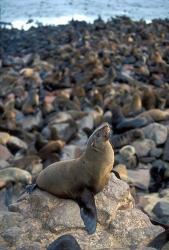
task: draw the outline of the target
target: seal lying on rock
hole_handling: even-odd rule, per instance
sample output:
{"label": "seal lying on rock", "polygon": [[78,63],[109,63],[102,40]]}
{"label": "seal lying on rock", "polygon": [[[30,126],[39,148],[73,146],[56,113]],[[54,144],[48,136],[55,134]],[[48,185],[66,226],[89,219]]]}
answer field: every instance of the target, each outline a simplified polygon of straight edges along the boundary
{"label": "seal lying on rock", "polygon": [[25,185],[33,183],[32,182],[32,177],[30,173],[28,171],[13,167],[7,167],[9,168],[1,169],[0,172],[0,189],[5,188],[6,188],[5,201],[5,205],[7,206],[11,203],[13,191],[13,185],[16,183],[20,183],[18,182],[25,184]]}
{"label": "seal lying on rock", "polygon": [[36,184],[27,187],[27,192],[31,193],[36,186],[43,190],[44,190],[61,198],[67,198],[71,199],[76,200],[80,207],[80,213],[89,234],[95,233],[96,228],[96,223],[97,217],[95,204],[94,195],[101,191],[108,182],[110,176],[114,161],[114,152],[112,147],[109,141],[111,130],[108,123],[104,123],[98,127],[88,139],[87,147],[84,153],[81,157],[76,159],[58,162],[52,164],[42,171],[37,178]]}

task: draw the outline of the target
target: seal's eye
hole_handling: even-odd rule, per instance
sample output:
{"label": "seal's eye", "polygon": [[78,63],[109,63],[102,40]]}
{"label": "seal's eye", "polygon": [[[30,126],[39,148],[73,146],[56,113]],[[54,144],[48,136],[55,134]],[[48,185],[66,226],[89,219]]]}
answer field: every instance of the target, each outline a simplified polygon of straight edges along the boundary
{"label": "seal's eye", "polygon": [[100,133],[98,132],[96,135],[97,139],[98,138],[100,137]]}

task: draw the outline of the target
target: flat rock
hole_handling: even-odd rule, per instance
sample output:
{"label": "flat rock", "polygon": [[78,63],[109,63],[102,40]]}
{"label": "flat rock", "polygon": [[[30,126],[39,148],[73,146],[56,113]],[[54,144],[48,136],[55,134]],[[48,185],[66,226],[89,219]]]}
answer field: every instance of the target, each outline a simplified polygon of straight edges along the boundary
{"label": "flat rock", "polygon": [[164,125],[157,123],[153,123],[143,128],[143,131],[146,138],[153,140],[156,144],[157,145],[164,144],[167,139],[168,132],[167,127],[164,126]]}
{"label": "flat rock", "polygon": [[150,173],[149,169],[144,169],[130,170],[129,168],[128,172],[128,176],[131,182],[135,185],[139,187],[143,187],[142,188],[147,190],[149,186],[150,180]]}
{"label": "flat rock", "polygon": [[[158,234],[164,230],[160,227],[152,225],[148,217],[139,210],[134,208],[134,201],[130,193],[128,184],[116,178],[113,173],[108,184],[100,193],[95,196],[98,218],[97,228],[95,234],[91,235],[88,235],[84,228],[83,222],[80,216],[80,211],[77,203],[71,200],[60,199],[44,191],[37,189],[31,194],[21,198],[20,202],[10,205],[9,210],[21,214],[23,218],[19,228],[12,225],[7,228],[2,236],[3,240],[10,246],[16,247],[18,250],[26,241],[26,245],[29,246],[35,242],[39,242],[42,250],[54,240],[65,233],[71,234],[75,237],[82,249],[98,249],[103,250],[104,248],[108,249],[121,248],[130,249],[134,242],[135,247],[145,246],[148,242]],[[20,236],[18,239],[18,233]]]}

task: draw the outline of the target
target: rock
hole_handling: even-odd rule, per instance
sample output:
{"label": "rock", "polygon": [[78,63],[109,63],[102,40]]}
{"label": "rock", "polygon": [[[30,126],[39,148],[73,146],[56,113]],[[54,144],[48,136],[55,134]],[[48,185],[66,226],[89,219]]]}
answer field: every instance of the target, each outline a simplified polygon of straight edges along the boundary
{"label": "rock", "polygon": [[[144,245],[142,241],[143,240],[144,242],[146,238],[152,237],[154,233],[158,235],[159,229],[160,228],[155,229],[153,225],[148,225],[147,222],[148,217],[144,213],[137,209],[134,209],[130,210],[130,209],[125,211],[123,210],[118,210],[115,220],[112,220],[110,224],[110,231],[116,238],[118,240],[124,245],[122,246],[127,246],[131,249],[135,249],[139,246]],[[154,232],[151,231],[151,227],[152,229]]]}
{"label": "rock", "polygon": [[156,144],[157,145],[164,144],[167,139],[167,133],[168,135],[167,127],[164,126],[164,125],[157,123],[153,123],[143,128],[144,133],[146,138],[153,140]]}
{"label": "rock", "polygon": [[21,231],[20,227],[15,227],[17,226],[13,227],[12,227],[6,230],[4,230],[6,231],[2,233],[4,234],[2,234],[5,241],[8,242],[9,246],[13,246],[14,244],[15,243],[19,240],[21,232]]}
{"label": "rock", "polygon": [[145,140],[138,140],[133,142],[132,145],[135,148],[137,156],[140,157],[147,156],[154,147],[155,149],[155,142],[153,140],[147,139],[143,139]]}
{"label": "rock", "polygon": [[0,169],[2,169],[8,167],[9,167],[9,163],[8,162],[4,160],[0,160]]}
{"label": "rock", "polygon": [[120,152],[120,153],[123,157],[127,159],[131,157],[136,154],[135,148],[133,146],[127,145],[123,147],[122,147],[119,152]]}
{"label": "rock", "polygon": [[94,126],[94,118],[92,114],[90,114],[86,116],[79,120],[78,121],[77,123],[78,125],[79,130],[84,130],[86,129],[93,130]]}
{"label": "rock", "polygon": [[145,212],[152,218],[154,218],[155,214],[153,213],[153,209],[156,205],[158,203],[165,202],[163,203],[168,203],[169,201],[169,188],[162,190],[160,194],[159,193],[155,193],[147,194],[143,195],[142,198],[143,199],[145,200],[144,205],[141,207],[143,207]]}
{"label": "rock", "polygon": [[123,164],[127,166],[127,168],[131,169],[136,168],[137,164],[136,152],[134,147],[130,145],[125,145],[127,146],[122,147],[119,152],[120,153],[119,157],[120,156],[118,159],[120,164]]}
{"label": "rock", "polygon": [[154,207],[153,210],[152,210],[155,215],[160,218],[167,216],[169,217],[169,202],[161,201],[162,202],[158,202]]}
{"label": "rock", "polygon": [[129,168],[128,173],[128,177],[129,179],[135,186],[140,188],[144,190],[148,190],[149,185],[150,181],[150,176],[149,169],[144,169],[130,170]]}
{"label": "rock", "polygon": [[76,135],[75,139],[71,140],[71,144],[79,146],[83,146],[87,144],[88,138],[87,134],[83,131],[81,130],[79,130]]}
{"label": "rock", "polygon": [[[112,175],[108,185],[103,190],[95,196],[98,218],[96,233],[92,235],[88,235],[84,228],[83,222],[80,216],[80,211],[76,202],[64,199],[60,199],[46,192],[37,189],[32,194],[22,198],[20,201],[9,206],[9,210],[19,213],[23,218],[19,228],[12,225],[6,229],[2,237],[7,242],[8,246],[12,246],[18,249],[22,245],[26,242],[28,246],[35,242],[39,242],[42,250],[52,242],[52,241],[66,232],[74,236],[82,249],[104,249],[121,248],[130,249],[131,245],[135,247],[144,246],[153,238],[158,234],[164,230],[160,227],[152,225],[148,217],[139,210],[133,208],[134,201],[130,193],[128,185],[124,182]],[[20,234],[20,240],[18,240],[18,234]]]}
{"label": "rock", "polygon": [[162,155],[163,151],[163,149],[161,148],[153,148],[150,152],[150,156],[158,158]]}
{"label": "rock", "polygon": [[36,115],[29,115],[25,116],[21,119],[19,120],[17,124],[23,128],[23,130],[26,130],[31,131],[33,129],[37,129],[41,126],[42,118],[42,114],[40,110]]}
{"label": "rock", "polygon": [[169,161],[169,135],[168,137],[164,147],[163,154],[163,160]]}
{"label": "rock", "polygon": [[6,146],[0,145],[0,159],[3,160],[8,160],[12,158],[13,156],[10,152]]}
{"label": "rock", "polygon": [[78,157],[80,157],[80,155],[84,152],[85,148],[84,144],[83,146],[78,145],[74,145],[68,144],[70,145],[66,145],[61,152],[61,155],[60,160],[65,160],[74,159]]}
{"label": "rock", "polygon": [[15,150],[22,149],[26,150],[28,147],[26,143],[22,140],[14,136],[10,136],[9,141],[8,139],[7,145],[11,148]]}
{"label": "rock", "polygon": [[5,211],[0,211],[0,230],[3,231],[11,227],[18,226],[19,226],[23,219],[23,217],[20,213]]}

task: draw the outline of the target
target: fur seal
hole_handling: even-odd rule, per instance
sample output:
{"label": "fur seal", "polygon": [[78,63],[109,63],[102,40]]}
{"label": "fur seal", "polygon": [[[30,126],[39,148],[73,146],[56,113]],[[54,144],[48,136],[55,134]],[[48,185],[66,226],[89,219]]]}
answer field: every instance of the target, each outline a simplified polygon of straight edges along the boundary
{"label": "fur seal", "polygon": [[137,116],[137,117],[142,118],[144,117],[145,118],[148,120],[152,120],[154,122],[164,121],[169,120],[169,109],[164,110],[156,109],[150,109],[152,110],[145,111]]}
{"label": "fur seal", "polygon": [[112,136],[111,139],[111,143],[113,144],[114,148],[120,148],[126,145],[131,143],[132,142],[137,139],[140,139],[144,138],[144,135],[142,130],[140,129],[133,129],[131,130],[130,130],[121,134],[117,134]]}
{"label": "fur seal", "polygon": [[32,182],[32,177],[30,173],[28,171],[13,167],[7,167],[9,168],[1,169],[0,172],[0,189],[6,188],[5,201],[5,205],[7,206],[11,203],[12,199],[13,191],[13,185],[16,183],[20,183],[18,182],[25,184],[25,185],[33,183]]}
{"label": "fur seal", "polygon": [[61,198],[66,198],[76,200],[80,208],[80,212],[86,228],[89,234],[95,233],[96,227],[96,222],[97,218],[95,202],[94,195],[101,191],[108,182],[114,162],[114,152],[112,146],[109,141],[111,131],[110,127],[108,123],[104,123],[96,129],[88,139],[87,147],[84,153],[78,158],[71,160],[57,162],[50,165],[40,173],[36,180],[36,184],[27,187],[26,192],[31,193],[36,186],[43,190],[44,190]]}
{"label": "fur seal", "polygon": [[47,250],[81,250],[81,249],[78,243],[75,238],[71,235],[67,234],[68,235],[63,235],[58,238],[50,244],[47,248]]}
{"label": "fur seal", "polygon": [[153,120],[149,120],[149,119],[143,116],[142,117],[138,116],[137,116],[133,118],[126,118],[123,114],[120,108],[121,107],[115,107],[111,110],[112,112],[112,124],[114,129],[118,132],[124,132],[130,129],[133,129],[143,127],[147,125],[151,122],[153,122]]}
{"label": "fur seal", "polygon": [[146,111],[145,111],[133,118],[126,118],[123,114],[120,108],[121,107],[116,107],[112,109],[112,121],[114,129],[118,131],[119,132],[124,132],[130,129],[138,128],[143,127],[151,123],[155,122],[164,121],[169,119],[169,109],[163,110],[157,109],[153,109]]}

